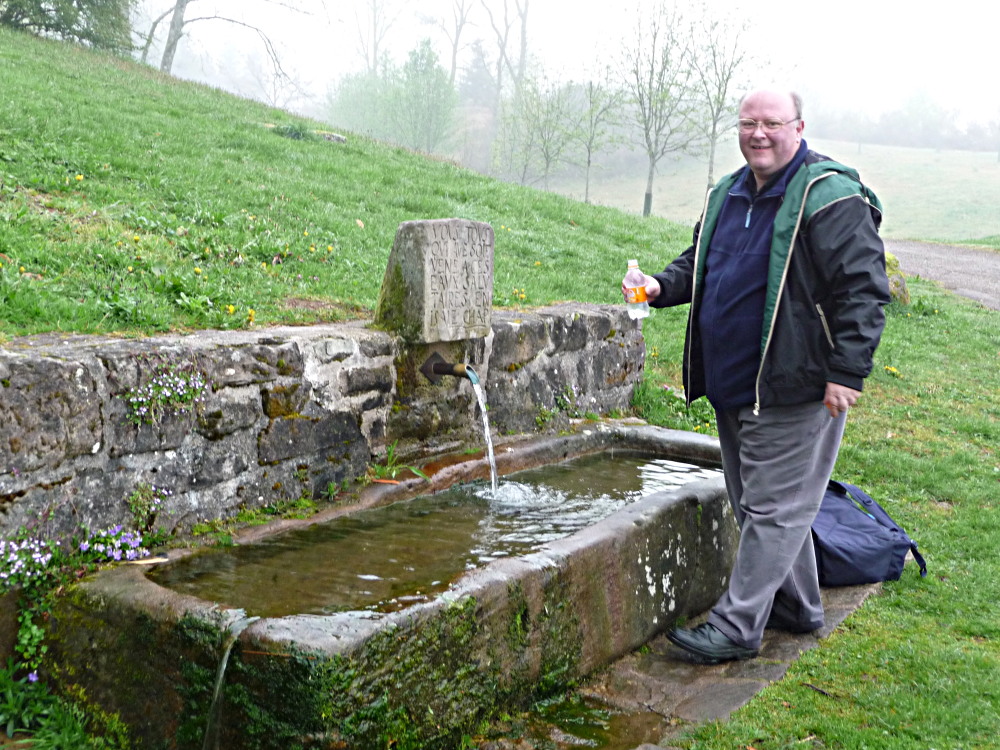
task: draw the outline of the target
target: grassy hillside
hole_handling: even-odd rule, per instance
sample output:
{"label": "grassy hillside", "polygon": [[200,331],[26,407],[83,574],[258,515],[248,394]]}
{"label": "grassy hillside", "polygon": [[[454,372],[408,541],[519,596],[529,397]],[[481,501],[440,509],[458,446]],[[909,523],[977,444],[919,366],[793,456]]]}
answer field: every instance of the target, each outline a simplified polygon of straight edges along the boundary
{"label": "grassy hillside", "polygon": [[587,206],[556,195],[500,183],[455,166],[351,136],[346,144],[327,141],[312,131],[325,127],[203,86],[177,80],[131,62],[0,30],[0,181],[0,221],[0,333],[11,335],[48,331],[111,332],[237,326],[338,319],[374,307],[397,226],[406,220],[457,217],[488,222],[496,229],[496,302],[534,305],[581,297],[593,302],[619,301],[619,283],[629,256],[659,260],[681,248],[690,233],[662,220],[643,221],[617,210]]}

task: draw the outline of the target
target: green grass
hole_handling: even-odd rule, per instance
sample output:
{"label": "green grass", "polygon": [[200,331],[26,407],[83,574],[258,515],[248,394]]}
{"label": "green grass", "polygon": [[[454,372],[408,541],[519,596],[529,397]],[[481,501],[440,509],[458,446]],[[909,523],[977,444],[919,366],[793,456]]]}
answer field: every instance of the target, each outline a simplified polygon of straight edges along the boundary
{"label": "green grass", "polygon": [[[166,330],[247,327],[273,324],[366,317],[374,305],[396,228],[402,220],[455,216],[489,222],[496,230],[496,303],[537,305],[559,300],[620,303],[618,286],[629,256],[652,268],[683,249],[690,228],[496,182],[457,167],[351,136],[347,144],[283,137],[280,133],[328,128],[109,57],[0,30],[0,220],[0,336],[56,331],[138,334]],[[688,748],[963,748],[993,748],[1000,733],[1000,622],[996,604],[1000,599],[1000,464],[995,447],[1000,443],[1000,315],[917,280],[911,307],[892,309],[873,375],[848,427],[836,475],[865,487],[920,543],[931,572],[922,580],[911,567],[773,685],[725,722],[701,727],[681,743]],[[649,349],[645,382],[636,398],[639,412],[657,424],[712,431],[711,413],[702,403],[687,412],[663,385],[677,386],[685,310],[655,311],[643,326]],[[902,150],[884,168],[861,168],[894,212],[894,180],[908,179],[914,197],[939,175],[905,170]],[[907,223],[886,223],[904,237],[980,239],[1000,232],[969,216],[953,230],[936,221],[910,235]],[[988,179],[950,183],[952,195],[934,195],[935,211],[963,202]],[[676,195],[659,182],[659,201]],[[939,159],[941,170],[961,160]]]}

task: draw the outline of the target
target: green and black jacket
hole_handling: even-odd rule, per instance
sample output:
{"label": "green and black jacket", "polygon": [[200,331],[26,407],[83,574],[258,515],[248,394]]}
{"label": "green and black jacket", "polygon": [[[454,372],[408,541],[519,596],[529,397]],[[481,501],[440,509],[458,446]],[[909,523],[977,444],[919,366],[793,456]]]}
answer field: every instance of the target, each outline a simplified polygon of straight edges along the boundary
{"label": "green and black jacket", "polygon": [[[884,326],[883,306],[890,301],[883,245],[878,233],[882,212],[877,196],[859,180],[857,171],[810,150],[805,162],[791,179],[775,221],[771,244],[765,311],[760,344],[761,360],[756,382],[756,408],[823,400],[828,380],[860,391],[873,366],[873,356]],[[705,394],[697,311],[704,280],[705,258],[723,203],[731,188],[746,175],[746,166],[723,178],[709,193],[691,246],[659,274],[654,274],[662,289],[651,305],[659,308],[691,302],[684,356],[684,384],[688,403]]]}

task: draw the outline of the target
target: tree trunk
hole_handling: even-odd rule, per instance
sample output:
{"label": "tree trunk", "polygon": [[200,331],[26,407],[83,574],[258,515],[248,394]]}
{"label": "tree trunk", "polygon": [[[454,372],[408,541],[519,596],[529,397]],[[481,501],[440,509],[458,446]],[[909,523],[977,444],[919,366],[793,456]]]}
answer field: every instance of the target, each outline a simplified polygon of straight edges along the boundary
{"label": "tree trunk", "polygon": [[520,48],[517,75],[517,84],[519,88],[523,84],[526,76],[528,57],[527,25],[529,0],[524,0],[522,8],[521,3],[517,3],[521,23],[520,36]]}
{"label": "tree trunk", "polygon": [[182,35],[184,23],[184,16],[187,4],[192,0],[175,0],[175,4],[166,42],[161,60],[160,69],[163,73],[170,73],[176,50]]}
{"label": "tree trunk", "polygon": [[650,157],[646,191],[644,197],[643,216],[648,217],[651,213],[654,177],[656,165],[654,159]]}

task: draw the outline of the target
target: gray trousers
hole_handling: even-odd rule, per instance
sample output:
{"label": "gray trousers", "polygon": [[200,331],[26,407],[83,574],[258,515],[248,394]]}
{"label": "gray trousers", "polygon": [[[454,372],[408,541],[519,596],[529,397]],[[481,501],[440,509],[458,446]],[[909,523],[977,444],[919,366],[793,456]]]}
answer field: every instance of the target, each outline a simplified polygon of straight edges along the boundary
{"label": "gray trousers", "polygon": [[764,408],[756,417],[751,407],[716,412],[727,491],[740,529],[740,540],[728,588],[711,611],[708,621],[739,645],[758,649],[770,617],[775,625],[810,631],[823,625],[824,615],[810,530],[834,467],[846,421],[846,412],[833,419],[821,401],[792,406]]}

